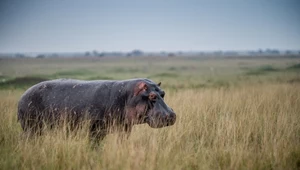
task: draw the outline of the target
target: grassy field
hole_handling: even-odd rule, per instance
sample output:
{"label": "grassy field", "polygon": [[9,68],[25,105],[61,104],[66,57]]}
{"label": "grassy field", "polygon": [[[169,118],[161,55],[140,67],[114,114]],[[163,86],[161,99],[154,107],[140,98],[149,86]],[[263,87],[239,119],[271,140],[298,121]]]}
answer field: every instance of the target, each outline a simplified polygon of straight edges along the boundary
{"label": "grassy field", "polygon": [[[59,58],[47,59],[0,59],[0,169],[159,169],[295,169],[300,169],[300,57],[238,58],[182,58],[178,57],[166,58],[146,57],[144,58],[89,58],[63,59]],[[84,128],[76,133],[68,134],[64,128],[48,131],[40,137],[27,138],[23,136],[20,125],[17,121],[17,102],[24,91],[34,83],[44,80],[58,78],[73,78],[90,80],[95,79],[124,79],[136,77],[145,77],[162,82],[162,86],[166,92],[166,103],[173,108],[177,115],[177,121],[174,126],[160,129],[152,129],[147,124],[135,126],[131,135],[128,140],[119,140],[116,133],[108,135],[99,145],[92,145]]]}

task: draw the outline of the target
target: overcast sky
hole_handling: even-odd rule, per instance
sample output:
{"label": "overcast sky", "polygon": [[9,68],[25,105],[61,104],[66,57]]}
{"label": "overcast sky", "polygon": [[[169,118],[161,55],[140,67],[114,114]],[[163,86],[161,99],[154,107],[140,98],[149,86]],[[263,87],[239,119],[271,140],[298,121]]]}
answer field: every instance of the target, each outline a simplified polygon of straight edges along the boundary
{"label": "overcast sky", "polygon": [[294,0],[174,0],[170,1],[166,0],[139,0],[135,1],[131,0],[55,0],[0,0],[0,52],[75,52],[96,50],[101,51],[130,51],[134,49],[140,49],[146,51],[164,51],[233,50],[251,50],[271,48],[282,49],[300,49],[300,0]]}

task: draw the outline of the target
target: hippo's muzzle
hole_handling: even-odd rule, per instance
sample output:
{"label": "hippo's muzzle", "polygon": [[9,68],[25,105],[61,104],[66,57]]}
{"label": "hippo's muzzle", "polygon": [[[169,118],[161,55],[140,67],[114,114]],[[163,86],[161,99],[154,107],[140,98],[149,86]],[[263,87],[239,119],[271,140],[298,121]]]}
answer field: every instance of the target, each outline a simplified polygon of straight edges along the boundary
{"label": "hippo's muzzle", "polygon": [[159,128],[173,125],[176,121],[176,116],[175,112],[171,108],[167,106],[163,100],[164,99],[159,99],[153,104],[153,108],[150,110],[149,110],[148,114],[145,119],[145,122],[148,123],[149,126],[153,128]]}
{"label": "hippo's muzzle", "polygon": [[149,116],[145,118],[145,122],[148,123],[149,126],[153,128],[161,128],[166,126],[170,126],[174,124],[176,121],[176,115],[175,113],[171,113],[171,114],[167,116],[155,117],[149,117]]}

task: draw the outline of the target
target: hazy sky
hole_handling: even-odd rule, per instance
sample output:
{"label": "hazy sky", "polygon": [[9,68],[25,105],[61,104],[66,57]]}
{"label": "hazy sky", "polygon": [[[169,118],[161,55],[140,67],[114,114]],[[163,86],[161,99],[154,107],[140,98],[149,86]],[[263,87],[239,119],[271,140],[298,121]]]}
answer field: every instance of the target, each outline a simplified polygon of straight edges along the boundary
{"label": "hazy sky", "polygon": [[0,52],[56,52],[89,51],[93,50],[104,51],[130,51],[134,49],[148,51],[209,50],[238,50],[266,48],[289,49],[300,49],[300,0],[294,0],[174,0],[170,1],[166,0],[139,0],[135,1],[129,0],[113,0],[0,0]]}

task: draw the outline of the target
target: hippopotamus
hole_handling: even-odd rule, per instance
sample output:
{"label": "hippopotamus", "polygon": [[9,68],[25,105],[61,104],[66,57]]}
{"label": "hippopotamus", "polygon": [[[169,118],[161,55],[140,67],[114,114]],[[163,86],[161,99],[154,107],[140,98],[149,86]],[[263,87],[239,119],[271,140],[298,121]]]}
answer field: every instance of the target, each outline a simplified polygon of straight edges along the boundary
{"label": "hippopotamus", "polygon": [[153,128],[159,128],[173,125],[176,120],[176,114],[164,101],[165,92],[161,89],[161,83],[155,83],[151,80],[144,78],[121,80],[95,80],[89,81],[69,79],[58,79],[41,82],[31,87],[22,95],[18,105],[18,120],[21,124],[22,129],[26,132],[39,132],[45,127],[54,127],[62,120],[67,120],[72,126],[76,127],[84,120],[89,120],[89,131],[91,136],[97,138],[102,139],[106,134],[110,132],[109,129],[116,127],[124,132],[130,133],[133,125],[146,123]]}

